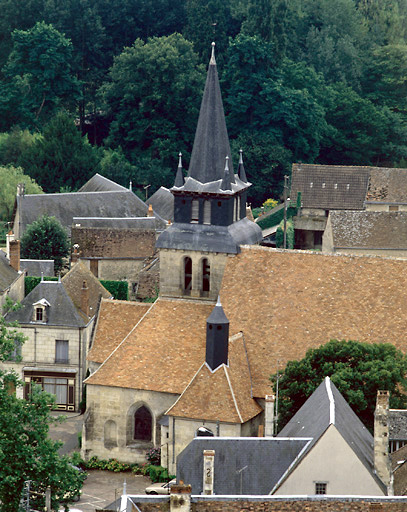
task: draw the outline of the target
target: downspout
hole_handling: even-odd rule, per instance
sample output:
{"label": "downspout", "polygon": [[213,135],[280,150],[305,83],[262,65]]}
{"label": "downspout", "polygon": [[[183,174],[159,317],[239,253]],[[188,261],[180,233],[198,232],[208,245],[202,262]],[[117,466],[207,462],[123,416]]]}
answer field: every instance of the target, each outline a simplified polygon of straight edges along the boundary
{"label": "downspout", "polygon": [[37,361],[37,330],[35,326],[34,328],[34,363],[38,362]]}
{"label": "downspout", "polygon": [[78,377],[79,399],[78,406],[81,401],[81,397],[83,392],[82,387],[82,377],[81,373],[82,359],[82,328],[79,328],[79,350],[78,371]]}
{"label": "downspout", "polygon": [[173,417],[173,424],[172,441],[173,448],[172,453],[172,463],[175,464],[175,417]]}

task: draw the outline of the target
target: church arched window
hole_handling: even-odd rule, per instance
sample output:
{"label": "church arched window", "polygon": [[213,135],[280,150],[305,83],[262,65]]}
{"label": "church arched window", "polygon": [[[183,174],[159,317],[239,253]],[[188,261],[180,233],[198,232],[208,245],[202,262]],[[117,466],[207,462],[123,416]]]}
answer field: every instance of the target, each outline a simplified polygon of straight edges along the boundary
{"label": "church arched window", "polygon": [[134,432],[133,436],[134,440],[151,441],[152,437],[152,416],[147,407],[142,406],[136,410],[134,414]]}
{"label": "church arched window", "polygon": [[207,296],[209,291],[210,291],[210,266],[209,262],[207,258],[203,258],[205,259],[202,259],[202,291],[204,296]]}
{"label": "church arched window", "polygon": [[184,281],[183,286],[185,295],[186,294],[190,294],[192,286],[192,261],[190,257],[185,257],[184,260]]}

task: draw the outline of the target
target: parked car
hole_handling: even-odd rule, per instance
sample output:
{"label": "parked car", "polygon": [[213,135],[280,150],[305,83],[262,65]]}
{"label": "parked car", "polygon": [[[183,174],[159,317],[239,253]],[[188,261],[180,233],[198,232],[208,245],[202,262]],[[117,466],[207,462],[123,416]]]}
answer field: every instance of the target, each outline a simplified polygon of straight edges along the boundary
{"label": "parked car", "polygon": [[163,495],[170,494],[170,489],[172,485],[176,484],[176,479],[172,479],[171,481],[164,483],[155,483],[149,486],[145,489],[145,493],[147,494],[154,495]]}

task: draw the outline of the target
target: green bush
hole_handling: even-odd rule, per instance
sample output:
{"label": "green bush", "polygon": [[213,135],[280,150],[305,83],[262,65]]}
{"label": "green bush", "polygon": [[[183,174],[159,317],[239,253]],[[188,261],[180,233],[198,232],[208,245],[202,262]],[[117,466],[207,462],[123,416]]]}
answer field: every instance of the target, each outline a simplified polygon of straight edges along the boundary
{"label": "green bush", "polygon": [[[273,214],[258,221],[257,223],[262,230],[272,227],[279,224],[283,220],[284,216],[284,208],[280,208],[282,209]],[[287,219],[294,217],[297,213],[297,208],[293,206],[288,206],[287,211]]]}
{"label": "green bush", "polygon": [[101,284],[111,293],[114,299],[119,300],[129,300],[128,291],[128,282],[124,281],[101,280],[100,279]]}
{"label": "green bush", "polygon": [[[286,235],[287,249],[293,249],[294,247],[294,226],[292,221],[291,220],[287,220],[287,228]],[[276,246],[279,247],[283,247],[284,241],[284,225],[283,221],[282,221],[279,226],[276,233]]]}
{"label": "green bush", "polygon": [[[40,283],[41,279],[40,277],[34,276],[26,276],[24,281],[25,283],[25,296],[26,296]],[[46,281],[57,281],[58,279],[57,277],[45,276],[44,279]]]}

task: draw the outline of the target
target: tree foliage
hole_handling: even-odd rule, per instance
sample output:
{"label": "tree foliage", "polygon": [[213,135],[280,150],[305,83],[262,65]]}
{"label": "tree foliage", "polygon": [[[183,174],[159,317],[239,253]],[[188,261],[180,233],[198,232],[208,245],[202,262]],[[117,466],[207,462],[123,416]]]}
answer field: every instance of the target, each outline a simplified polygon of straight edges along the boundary
{"label": "tree foliage", "polygon": [[51,217],[45,215],[27,226],[25,233],[21,238],[21,254],[22,258],[35,259],[53,259],[55,271],[58,272],[62,269],[63,259],[68,256],[70,248],[66,231],[55,217]]}
{"label": "tree foliage", "polygon": [[365,425],[371,428],[373,424],[373,413],[375,409],[377,390],[388,390],[390,394],[390,407],[395,408],[405,408],[407,404],[407,398],[405,392],[407,381],[407,358],[402,352],[390,344],[375,344],[333,340],[318,348],[308,350],[304,358],[298,361],[290,361],[282,373],[271,376],[275,392],[278,380],[279,428],[283,427],[321,383],[325,377],[329,376],[352,408]]}
{"label": "tree foliage", "polygon": [[43,192],[40,186],[31,178],[23,173],[23,169],[10,166],[0,166],[0,221],[10,221],[13,211],[17,189],[17,185],[21,183],[25,184],[25,192],[28,194],[39,194]]}

